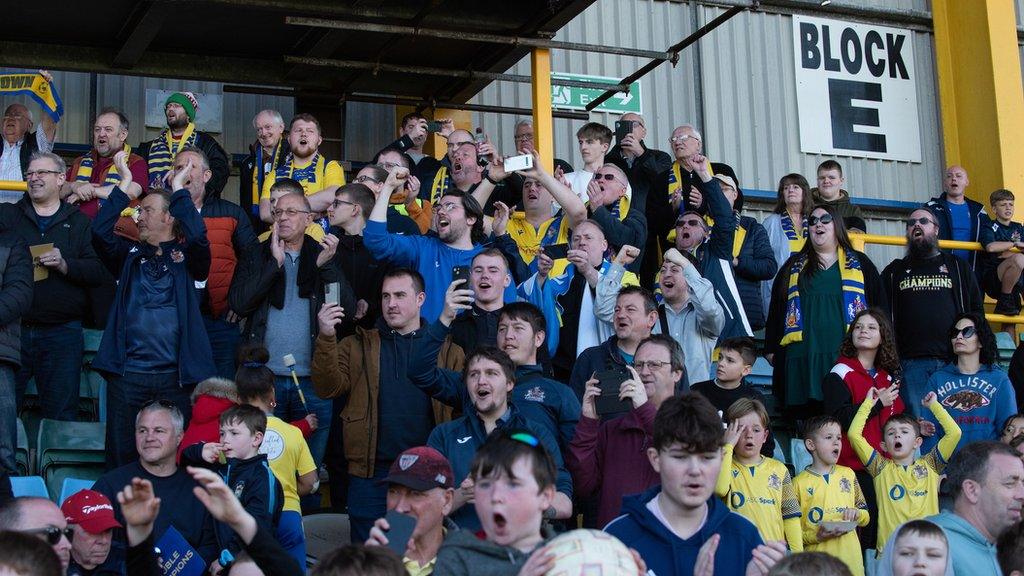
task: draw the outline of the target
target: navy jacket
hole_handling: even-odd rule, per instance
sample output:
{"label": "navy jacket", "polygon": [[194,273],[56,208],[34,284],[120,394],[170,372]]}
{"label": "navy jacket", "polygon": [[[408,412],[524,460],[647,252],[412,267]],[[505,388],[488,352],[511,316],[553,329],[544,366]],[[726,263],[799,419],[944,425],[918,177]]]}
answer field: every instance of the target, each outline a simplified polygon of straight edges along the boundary
{"label": "navy jacket", "polygon": [[[450,462],[457,486],[468,476],[475,453],[484,443],[487,437],[483,422],[475,412],[471,411],[465,415],[453,421],[441,424],[433,429],[426,444],[442,453]],[[545,427],[525,417],[517,408],[515,404],[510,404],[505,419],[499,421],[496,429],[526,429],[533,433],[553,458],[557,467],[556,490],[572,498],[572,480],[567,470],[555,439]],[[481,526],[473,505],[465,504],[449,516],[463,530],[479,530]]]}
{"label": "navy jacket", "polygon": [[[930,200],[922,206],[932,212],[939,224],[939,239],[946,240],[952,240],[952,220],[947,195],[944,191],[942,194]],[[981,203],[965,198],[969,210],[971,227],[970,234],[970,241],[978,242],[981,226],[982,216],[986,215],[984,207]],[[969,263],[974,270],[978,251],[971,251]]]}
{"label": "navy jacket", "polygon": [[9,364],[20,368],[21,357],[20,318],[29,311],[33,296],[33,283],[32,260],[28,247],[9,233],[0,233],[0,364]]}
{"label": "navy jacket", "polygon": [[733,575],[744,574],[754,549],[763,543],[757,529],[749,520],[738,514],[730,511],[724,503],[713,495],[707,502],[708,510],[705,525],[695,534],[685,541],[676,536],[656,518],[645,505],[661,492],[661,486],[656,486],[639,495],[628,496],[623,499],[623,514],[609,523],[603,530],[618,538],[628,547],[636,550],[646,563],[650,574],[661,576],[692,576],[699,549],[714,534],[721,535],[714,563],[714,574]]}
{"label": "navy jacket", "polygon": [[588,348],[580,353],[575,362],[569,382],[569,386],[574,393],[578,400],[582,401],[586,383],[594,373],[617,368],[625,369],[626,365],[617,346],[617,336],[613,336],[598,345]]}
{"label": "navy jacket", "polygon": [[[266,454],[260,454],[244,460],[229,457],[224,465],[207,463],[202,457],[204,443],[198,442],[182,450],[182,465],[199,466],[216,471],[239,500],[246,511],[254,517],[259,527],[272,532],[276,530],[284,500],[283,488],[275,476],[269,465]],[[244,543],[227,524],[216,522],[215,526],[218,545],[221,550],[227,550],[234,556],[244,548]]]}
{"label": "navy jacket", "polygon": [[[515,374],[516,382],[510,396],[510,403],[515,405],[521,414],[536,425],[544,427],[552,438],[556,438],[560,450],[566,449],[573,436],[581,411],[580,402],[564,384],[544,377],[542,367],[538,365],[518,366]],[[451,330],[438,321],[428,326],[421,341],[413,350],[408,366],[408,375],[411,382],[433,398],[466,414],[472,414],[474,409],[461,373],[437,367],[437,357]]]}
{"label": "navy jacket", "polygon": [[[216,374],[211,349],[200,310],[200,297],[194,286],[195,281],[204,281],[208,277],[211,258],[205,225],[187,190],[181,189],[173,193],[169,209],[184,237],[162,243],[159,248],[166,257],[173,277],[180,334],[178,372],[179,382],[186,384],[196,383]],[[126,357],[126,310],[129,292],[134,289],[132,282],[132,270],[142,259],[155,257],[157,248],[147,243],[131,241],[114,233],[114,227],[123,209],[129,205],[129,197],[116,186],[92,223],[93,241],[97,252],[112,274],[119,275],[118,287],[99,349],[92,363],[94,369],[123,376]]]}
{"label": "navy jacket", "polygon": [[740,216],[740,224],[747,232],[737,257],[738,263],[734,268],[734,274],[743,309],[753,330],[758,330],[764,327],[766,319],[766,312],[763,308],[761,293],[761,282],[775,278],[778,267],[765,227],[750,216]]}

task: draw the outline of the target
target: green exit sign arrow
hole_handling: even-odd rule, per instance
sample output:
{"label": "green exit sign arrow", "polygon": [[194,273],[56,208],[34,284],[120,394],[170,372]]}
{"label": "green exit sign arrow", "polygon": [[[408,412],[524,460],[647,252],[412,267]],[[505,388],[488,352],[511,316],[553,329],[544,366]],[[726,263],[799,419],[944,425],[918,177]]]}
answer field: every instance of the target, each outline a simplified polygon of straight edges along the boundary
{"label": "green exit sign arrow", "polygon": [[[559,109],[578,110],[585,110],[586,105],[600,96],[605,91],[602,87],[594,89],[552,85],[552,106]],[[617,93],[596,108],[594,112],[607,112],[619,114],[632,113],[642,114],[642,99],[640,81],[630,83],[630,91]],[[557,79],[610,84],[618,84],[622,79],[607,77],[562,73],[551,73],[552,79]]]}

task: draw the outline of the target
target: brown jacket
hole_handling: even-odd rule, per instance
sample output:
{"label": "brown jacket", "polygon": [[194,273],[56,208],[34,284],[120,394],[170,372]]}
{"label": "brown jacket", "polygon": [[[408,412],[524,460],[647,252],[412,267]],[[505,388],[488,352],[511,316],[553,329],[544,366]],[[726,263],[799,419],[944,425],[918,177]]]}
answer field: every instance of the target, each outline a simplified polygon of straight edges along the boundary
{"label": "brown jacket", "polygon": [[[324,399],[347,395],[348,399],[340,414],[340,421],[343,427],[344,452],[347,459],[349,474],[368,479],[374,475],[378,419],[377,409],[380,389],[380,362],[381,340],[377,329],[365,329],[357,327],[356,333],[337,342],[333,337],[319,335],[316,340],[311,369],[311,380],[317,395]],[[438,366],[461,372],[464,362],[464,351],[449,338],[442,347],[438,357]],[[435,423],[439,424],[452,418],[452,408],[432,399]]]}

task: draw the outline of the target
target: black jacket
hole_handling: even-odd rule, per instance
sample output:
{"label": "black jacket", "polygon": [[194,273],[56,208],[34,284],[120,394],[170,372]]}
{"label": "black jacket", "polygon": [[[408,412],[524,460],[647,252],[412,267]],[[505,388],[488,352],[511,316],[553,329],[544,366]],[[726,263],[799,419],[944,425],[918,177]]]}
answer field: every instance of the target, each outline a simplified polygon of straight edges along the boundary
{"label": "black jacket", "polygon": [[[207,197],[220,197],[229,177],[230,167],[227,153],[214,136],[209,133],[196,130],[196,147],[203,151],[208,159],[212,175],[206,186]],[[150,149],[155,139],[150,141],[142,142],[136,152],[148,161]],[[157,138],[162,137],[162,132]]]}
{"label": "black jacket", "polygon": [[30,309],[33,293],[33,282],[32,261],[28,248],[10,233],[0,233],[0,363],[9,364],[20,367],[21,359],[20,318]]}
{"label": "black jacket", "polygon": [[24,174],[28,169],[28,167],[32,154],[38,151],[38,146],[36,132],[28,132],[24,135],[22,145],[19,154],[19,159],[24,180]]}
{"label": "black jacket", "polygon": [[[246,259],[236,272],[237,280],[229,296],[230,308],[237,314],[246,318],[243,336],[246,340],[260,342],[264,340],[270,305],[280,309],[284,306],[286,277],[283,266],[278,265],[272,254],[269,238],[260,244],[260,250],[257,257]],[[316,260],[322,249],[320,244],[305,234],[299,257],[298,283],[300,296],[309,300],[311,351],[315,345],[318,329],[317,315],[324,301],[325,287],[327,283],[338,282],[341,289],[341,304],[349,318],[354,315],[355,301],[351,287],[332,259],[320,268],[315,267]]]}
{"label": "black jacket", "polygon": [[[947,195],[944,191],[942,194],[929,200],[923,207],[932,212],[939,224],[939,238],[943,240],[952,240],[952,219],[948,205]],[[971,228],[969,241],[978,242],[982,223],[982,216],[986,214],[983,204],[965,197],[969,211]],[[974,269],[978,252],[971,250],[969,265]]]}
{"label": "black jacket", "polygon": [[40,232],[34,209],[27,194],[16,203],[0,205],[0,230],[9,231],[27,246],[52,243],[66,261],[68,270],[66,275],[51,268],[46,279],[33,283],[33,299],[31,308],[22,318],[23,323],[52,325],[84,320],[90,313],[89,288],[101,285],[107,277],[102,263],[92,245],[91,221],[73,205],[61,202],[46,231]]}
{"label": "black jacket", "polygon": [[766,316],[761,297],[761,281],[773,279],[778,269],[766,229],[752,217],[740,216],[740,224],[747,232],[740,249],[737,265],[733,268],[742,305],[752,329],[756,331],[764,327],[766,320]]}
{"label": "black jacket", "polygon": [[[264,574],[272,574],[276,576],[304,576],[305,570],[299,567],[294,558],[278,543],[273,532],[261,527],[257,523],[257,531],[251,542],[243,546]],[[143,541],[127,548],[127,574],[134,576],[163,576],[164,572],[160,567],[157,556],[154,550],[154,537],[152,533]]]}
{"label": "black jacket", "polygon": [[649,194],[656,188],[661,174],[670,169],[673,161],[671,156],[665,152],[659,150],[647,148],[645,143],[641,141],[644,152],[633,161],[631,166],[626,160],[619,145],[612,147],[605,156],[605,162],[614,164],[620,168],[626,175],[632,190],[631,206],[635,206],[642,214],[651,214],[646,209]]}
{"label": "black jacket", "polygon": [[381,296],[384,275],[394,267],[390,262],[376,260],[365,246],[361,235],[350,235],[335,226],[330,231],[340,239],[334,259],[335,264],[351,285],[354,299],[367,301],[368,308],[365,316],[353,323],[345,323],[343,327],[347,329],[337,335],[339,339],[355,333],[355,325],[367,330],[374,328],[377,320],[382,317]]}
{"label": "black jacket", "polygon": [[[257,141],[249,145],[249,154],[239,165],[240,172],[239,191],[239,204],[250,218],[253,227],[258,233],[268,228],[267,224],[260,219],[258,202],[252,203],[252,183],[253,173],[256,168],[256,155],[262,145]],[[286,132],[281,137],[280,150],[276,160],[263,159],[268,162],[274,162],[269,177],[274,177],[275,170],[284,162],[290,150]],[[259,192],[262,192],[262,186]]]}

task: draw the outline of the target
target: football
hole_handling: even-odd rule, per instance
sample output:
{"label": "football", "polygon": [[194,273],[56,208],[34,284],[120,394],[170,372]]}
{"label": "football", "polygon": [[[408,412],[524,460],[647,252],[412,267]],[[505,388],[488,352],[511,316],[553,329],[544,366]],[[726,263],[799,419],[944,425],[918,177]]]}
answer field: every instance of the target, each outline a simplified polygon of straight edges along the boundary
{"label": "football", "polygon": [[555,556],[555,566],[547,572],[545,576],[638,576],[638,567],[631,553],[623,543],[613,536],[601,531],[585,529],[578,529],[560,535],[547,544],[546,549]]}

